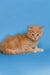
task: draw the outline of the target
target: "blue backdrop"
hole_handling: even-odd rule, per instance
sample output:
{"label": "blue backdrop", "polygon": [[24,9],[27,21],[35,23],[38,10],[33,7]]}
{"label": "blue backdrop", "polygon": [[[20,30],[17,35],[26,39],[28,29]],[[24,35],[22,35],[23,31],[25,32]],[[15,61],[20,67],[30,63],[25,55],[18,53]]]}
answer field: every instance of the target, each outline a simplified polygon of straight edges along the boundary
{"label": "blue backdrop", "polygon": [[0,45],[4,39],[10,35],[13,36],[19,33],[22,34],[27,32],[27,25],[35,25],[44,26],[43,36],[40,40],[38,47],[40,48],[44,48],[44,53],[27,54],[17,55],[13,56],[12,54],[12,56],[4,55],[0,53],[0,75],[50,75],[50,0],[0,0]]}

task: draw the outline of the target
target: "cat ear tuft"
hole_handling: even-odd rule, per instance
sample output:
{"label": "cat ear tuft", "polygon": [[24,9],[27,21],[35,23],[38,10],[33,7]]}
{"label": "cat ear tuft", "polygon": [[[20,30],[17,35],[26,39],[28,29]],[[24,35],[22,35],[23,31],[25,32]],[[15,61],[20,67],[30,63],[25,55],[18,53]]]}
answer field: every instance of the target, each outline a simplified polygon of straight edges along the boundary
{"label": "cat ear tuft", "polygon": [[40,27],[39,26],[40,31],[43,31],[44,26]]}
{"label": "cat ear tuft", "polygon": [[28,27],[28,31],[31,31],[31,27],[29,25]]}

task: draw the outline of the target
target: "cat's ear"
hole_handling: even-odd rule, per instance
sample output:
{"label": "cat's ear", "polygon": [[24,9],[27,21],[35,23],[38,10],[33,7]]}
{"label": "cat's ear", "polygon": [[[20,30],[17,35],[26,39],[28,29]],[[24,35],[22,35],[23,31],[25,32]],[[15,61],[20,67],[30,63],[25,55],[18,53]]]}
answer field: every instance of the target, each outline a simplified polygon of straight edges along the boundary
{"label": "cat's ear", "polygon": [[28,31],[31,31],[31,27],[29,25],[28,27]]}
{"label": "cat's ear", "polygon": [[40,27],[39,26],[40,31],[43,31],[44,26]]}

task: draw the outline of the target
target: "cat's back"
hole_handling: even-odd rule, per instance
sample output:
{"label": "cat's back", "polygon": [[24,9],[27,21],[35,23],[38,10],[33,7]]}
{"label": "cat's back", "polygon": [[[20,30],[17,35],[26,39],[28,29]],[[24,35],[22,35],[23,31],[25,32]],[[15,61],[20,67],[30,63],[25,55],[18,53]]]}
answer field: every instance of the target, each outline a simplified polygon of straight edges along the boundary
{"label": "cat's back", "polygon": [[7,43],[11,41],[17,40],[20,41],[26,39],[26,36],[23,34],[18,34],[18,35],[11,37],[12,36],[7,37],[5,40],[3,40],[2,44]]}

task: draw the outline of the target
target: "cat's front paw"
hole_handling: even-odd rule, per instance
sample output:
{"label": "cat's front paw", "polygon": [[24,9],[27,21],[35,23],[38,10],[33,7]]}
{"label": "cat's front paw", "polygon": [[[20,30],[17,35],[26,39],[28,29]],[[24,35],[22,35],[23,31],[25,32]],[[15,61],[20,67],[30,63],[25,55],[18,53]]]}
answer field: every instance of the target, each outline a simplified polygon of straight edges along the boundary
{"label": "cat's front paw", "polygon": [[44,49],[40,49],[39,52],[44,52]]}

